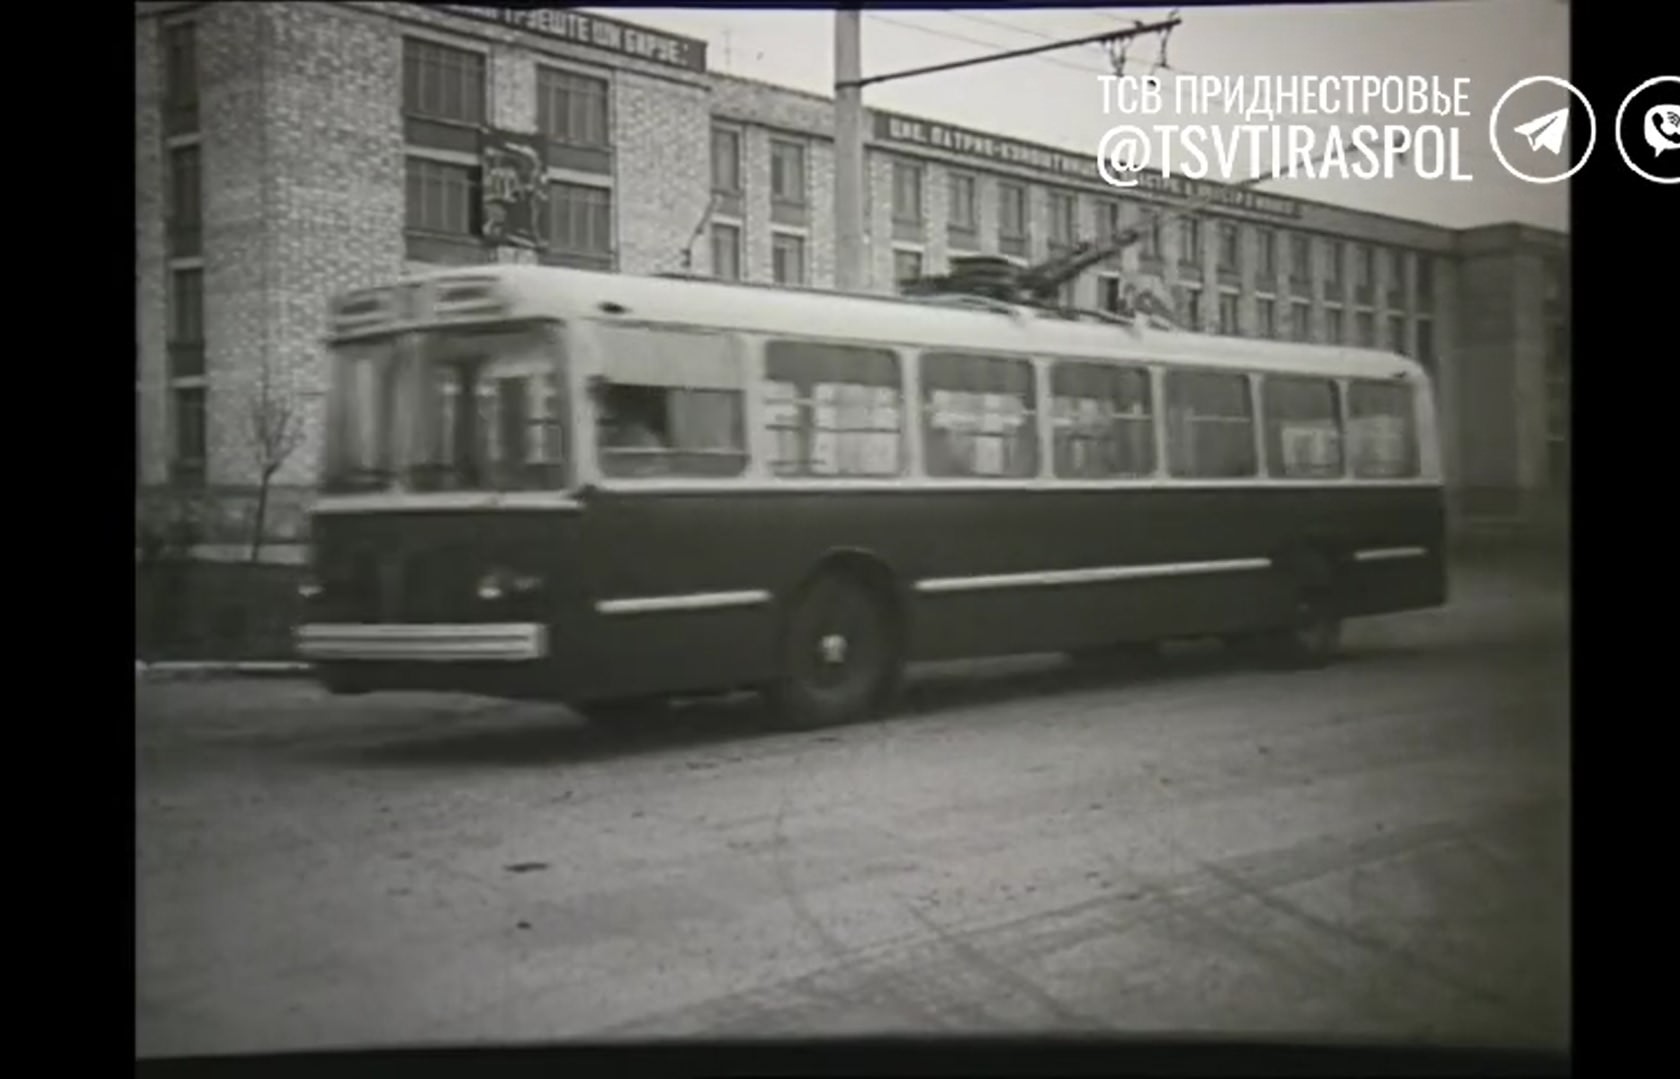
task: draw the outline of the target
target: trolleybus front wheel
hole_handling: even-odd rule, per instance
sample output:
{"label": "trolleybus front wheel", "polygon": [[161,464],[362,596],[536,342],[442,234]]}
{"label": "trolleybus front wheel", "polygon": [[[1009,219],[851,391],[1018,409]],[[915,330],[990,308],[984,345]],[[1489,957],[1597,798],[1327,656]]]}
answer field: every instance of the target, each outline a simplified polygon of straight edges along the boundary
{"label": "trolleybus front wheel", "polygon": [[820,577],[796,598],[786,623],[780,660],[780,675],[768,693],[772,713],[781,724],[797,728],[813,728],[862,719],[885,701],[898,681],[900,663],[893,620],[880,595],[850,574],[829,572]]}
{"label": "trolleybus front wheel", "polygon": [[1265,635],[1259,641],[1261,657],[1275,665],[1290,668],[1320,668],[1332,663],[1340,649],[1342,624],[1328,590],[1312,590],[1298,595],[1291,623],[1285,627]]}
{"label": "trolleybus front wheel", "polygon": [[313,674],[318,683],[331,694],[337,696],[365,696],[373,691],[367,680],[352,669],[338,664],[316,665],[313,669]]}

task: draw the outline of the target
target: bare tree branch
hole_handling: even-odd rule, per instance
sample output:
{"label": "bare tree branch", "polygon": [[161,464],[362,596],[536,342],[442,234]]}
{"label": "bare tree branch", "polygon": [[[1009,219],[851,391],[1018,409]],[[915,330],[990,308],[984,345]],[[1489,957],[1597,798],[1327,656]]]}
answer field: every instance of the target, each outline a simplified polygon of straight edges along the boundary
{"label": "bare tree branch", "polygon": [[304,425],[297,394],[276,386],[272,367],[266,362],[259,368],[256,387],[249,400],[248,422],[251,448],[258,473],[257,503],[252,524],[251,560],[258,560],[264,537],[269,492],[273,478],[300,447],[304,438]]}

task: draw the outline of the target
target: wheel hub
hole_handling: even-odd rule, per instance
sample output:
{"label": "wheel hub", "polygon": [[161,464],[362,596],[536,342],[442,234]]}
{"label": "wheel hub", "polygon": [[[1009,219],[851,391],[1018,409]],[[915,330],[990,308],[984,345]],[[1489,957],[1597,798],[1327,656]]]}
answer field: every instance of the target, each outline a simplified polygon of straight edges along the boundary
{"label": "wheel hub", "polygon": [[848,648],[848,643],[845,637],[839,634],[829,634],[822,637],[818,643],[818,654],[822,663],[833,666],[844,665]]}

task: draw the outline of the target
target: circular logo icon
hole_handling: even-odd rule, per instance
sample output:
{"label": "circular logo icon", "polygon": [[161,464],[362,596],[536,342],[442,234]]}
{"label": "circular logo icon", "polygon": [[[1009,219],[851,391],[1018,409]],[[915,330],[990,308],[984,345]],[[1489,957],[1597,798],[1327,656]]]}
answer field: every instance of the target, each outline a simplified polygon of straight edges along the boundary
{"label": "circular logo icon", "polygon": [[[1494,152],[1503,167],[1515,177],[1533,184],[1550,184],[1569,179],[1583,167],[1596,145],[1596,118],[1586,97],[1567,80],[1540,74],[1520,80],[1504,92],[1494,106],[1489,121],[1489,138]],[[1584,149],[1575,154],[1583,125],[1587,131]]]}
{"label": "circular logo icon", "polygon": [[1680,76],[1657,76],[1642,83],[1624,98],[1614,120],[1617,147],[1623,160],[1633,172],[1650,181],[1666,185],[1680,183]]}

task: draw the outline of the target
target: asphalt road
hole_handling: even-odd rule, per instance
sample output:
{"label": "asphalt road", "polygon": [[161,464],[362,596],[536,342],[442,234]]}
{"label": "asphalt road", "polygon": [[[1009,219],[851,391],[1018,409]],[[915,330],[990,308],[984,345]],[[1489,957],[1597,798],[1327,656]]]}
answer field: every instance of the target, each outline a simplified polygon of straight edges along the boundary
{"label": "asphalt road", "polygon": [[1138,672],[1075,673],[1044,659],[923,672],[897,718],[819,734],[762,734],[750,706],[708,705],[603,729],[551,708],[419,695],[334,700],[299,682],[222,680],[137,687],[138,1035],[139,1055],[562,1039],[882,1033],[1164,1032],[1359,1037],[1552,1047],[1568,1045],[1568,644],[1564,590],[1472,575],[1448,609],[1356,625],[1344,663],[1317,673],[1247,669],[1219,651],[1184,651]]}

